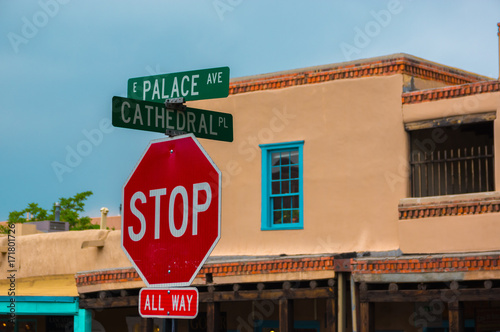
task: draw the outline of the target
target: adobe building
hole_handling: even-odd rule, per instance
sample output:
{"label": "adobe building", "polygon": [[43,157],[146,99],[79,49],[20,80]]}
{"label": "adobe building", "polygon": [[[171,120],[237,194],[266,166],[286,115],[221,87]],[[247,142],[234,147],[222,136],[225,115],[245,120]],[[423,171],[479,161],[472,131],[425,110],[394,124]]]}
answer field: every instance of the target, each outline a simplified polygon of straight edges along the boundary
{"label": "adobe building", "polygon": [[[222,238],[193,283],[200,293],[199,314],[195,320],[174,320],[175,329],[180,332],[215,331],[303,331],[311,332],[380,331],[498,331],[500,327],[500,206],[500,164],[495,157],[499,139],[500,81],[404,54],[393,55],[235,79],[231,81],[229,98],[190,102],[189,106],[233,114],[234,142],[199,140],[223,173]],[[30,324],[40,331],[64,331],[66,327],[84,331],[132,331],[169,331],[173,321],[140,318],[138,311],[138,292],[145,285],[120,247],[121,230],[90,230],[17,236],[15,240],[15,289],[18,330]],[[1,239],[0,276],[0,308],[2,323],[9,320],[9,242],[5,237]]]}

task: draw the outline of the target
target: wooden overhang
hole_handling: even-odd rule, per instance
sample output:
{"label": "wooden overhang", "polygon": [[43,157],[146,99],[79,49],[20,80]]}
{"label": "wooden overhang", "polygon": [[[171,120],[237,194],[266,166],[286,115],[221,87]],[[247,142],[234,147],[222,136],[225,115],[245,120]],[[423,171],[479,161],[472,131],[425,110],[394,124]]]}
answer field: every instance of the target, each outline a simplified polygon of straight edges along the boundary
{"label": "wooden overhang", "polygon": [[359,294],[360,302],[426,302],[436,299],[446,302],[475,301],[485,301],[500,300],[500,253],[495,252],[488,253],[458,254],[414,256],[408,257],[376,258],[356,259],[351,261],[354,280],[359,284]]}
{"label": "wooden overhang", "polygon": [[[192,285],[198,288],[200,302],[204,303],[241,301],[326,298],[335,299],[335,269],[333,256],[313,255],[312,256],[242,257],[225,258],[217,257],[210,259],[208,263],[203,266]],[[134,268],[81,272],[76,275],[76,282],[80,297],[80,308],[99,308],[136,307],[138,303],[138,294],[140,289],[145,286]]]}

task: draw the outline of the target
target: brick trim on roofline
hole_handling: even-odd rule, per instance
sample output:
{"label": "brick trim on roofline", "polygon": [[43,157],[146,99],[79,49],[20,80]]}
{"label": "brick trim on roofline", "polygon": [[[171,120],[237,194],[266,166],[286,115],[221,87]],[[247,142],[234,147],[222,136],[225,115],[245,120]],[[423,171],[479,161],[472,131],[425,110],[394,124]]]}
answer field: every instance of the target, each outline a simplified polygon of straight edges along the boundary
{"label": "brick trim on roofline", "polygon": [[342,79],[392,75],[397,74],[405,74],[419,78],[437,81],[452,85],[471,83],[480,81],[480,77],[461,71],[421,61],[407,57],[402,56],[397,58],[392,58],[369,62],[356,64],[340,65],[329,68],[317,70],[306,70],[293,73],[256,78],[250,78],[246,80],[236,80],[230,83],[229,94],[236,94],[255,91],[277,89],[301,85],[318,83]]}
{"label": "brick trim on roofline", "polygon": [[455,98],[484,93],[500,91],[500,81],[487,81],[481,82],[471,83],[454,86],[417,91],[408,92],[402,94],[402,104],[411,104],[438,100]]}
{"label": "brick trim on roofline", "polygon": [[[433,273],[454,272],[493,271],[500,271],[500,254],[472,255],[443,257],[429,256],[419,258],[411,257],[396,257],[375,259],[357,258],[349,259],[352,273],[357,274]],[[199,273],[197,278],[204,278],[207,273],[211,273],[215,276],[246,275],[251,274],[278,273],[287,273],[299,271],[334,270],[333,257],[330,257],[278,260],[210,264],[203,267]],[[136,281],[142,281],[134,268],[126,268],[80,273],[75,276],[77,287],[109,283],[114,283]]]}
{"label": "brick trim on roofline", "polygon": [[399,220],[406,220],[430,217],[455,216],[500,212],[500,202],[488,202],[486,203],[477,203],[455,204],[445,204],[437,206],[406,208],[399,208]]}
{"label": "brick trim on roofline", "polygon": [[[334,270],[334,259],[330,256],[321,256],[323,257],[301,258],[292,258],[271,260],[240,262],[216,263],[205,264],[199,272],[197,278],[205,278],[207,273],[211,273],[213,277],[220,277],[241,275],[265,274],[315,271]],[[134,268],[127,268],[123,269],[113,269],[80,273],[75,276],[77,287],[84,286],[107,283],[141,281],[140,277]]]}
{"label": "brick trim on roofline", "polygon": [[398,207],[399,216],[399,220],[422,219],[420,218],[451,216],[473,215],[489,213],[496,213],[500,212],[500,195],[493,194],[488,197],[484,197],[480,194],[468,194],[456,196],[448,196],[405,199],[401,201]]}
{"label": "brick trim on roofline", "polygon": [[418,273],[466,272],[477,271],[500,271],[500,255],[486,255],[482,256],[450,257],[444,257],[438,258],[434,257],[416,258],[394,258],[371,260],[351,260],[353,274],[361,274]]}

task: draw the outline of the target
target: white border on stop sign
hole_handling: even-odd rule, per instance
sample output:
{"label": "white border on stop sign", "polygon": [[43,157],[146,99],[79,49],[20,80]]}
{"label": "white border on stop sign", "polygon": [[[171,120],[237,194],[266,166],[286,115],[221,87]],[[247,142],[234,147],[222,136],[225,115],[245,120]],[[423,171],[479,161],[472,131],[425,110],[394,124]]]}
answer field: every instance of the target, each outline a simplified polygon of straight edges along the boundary
{"label": "white border on stop sign", "polygon": [[222,175],[218,167],[199,142],[193,133],[186,134],[172,137],[166,137],[150,141],[136,164],[122,187],[122,205],[125,209],[125,199],[124,195],[125,187],[130,180],[135,171],[152,144],[181,139],[191,137],[201,151],[214,168],[218,175],[219,188],[218,193],[219,197],[218,202],[219,215],[218,213],[218,234],[216,239],[201,262],[191,278],[188,282],[182,282],[150,284],[146,279],[129,254],[123,245],[124,229],[124,219],[122,214],[121,223],[121,248],[145,284],[149,287],[181,287],[190,286],[204,264],[219,241],[221,236],[221,200],[221,179]]}

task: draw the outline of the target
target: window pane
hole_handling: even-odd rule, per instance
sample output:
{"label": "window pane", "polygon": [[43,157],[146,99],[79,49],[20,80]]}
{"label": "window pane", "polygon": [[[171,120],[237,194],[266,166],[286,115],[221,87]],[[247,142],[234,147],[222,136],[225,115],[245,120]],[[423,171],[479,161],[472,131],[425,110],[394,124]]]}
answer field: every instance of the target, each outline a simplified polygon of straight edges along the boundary
{"label": "window pane", "polygon": [[284,210],[283,213],[283,223],[291,223],[291,211],[289,210]]}
{"label": "window pane", "polygon": [[283,208],[286,209],[290,209],[291,207],[291,203],[292,197],[288,196],[289,197],[283,197]]}
{"label": "window pane", "polygon": [[272,184],[272,194],[280,194],[280,181],[273,181]]}
{"label": "window pane", "polygon": [[274,153],[272,153],[271,157],[272,161],[271,159],[271,165],[274,166],[279,165],[280,163],[280,153],[278,152]]}
{"label": "window pane", "polygon": [[290,181],[291,183],[291,188],[290,192],[293,193],[298,193],[299,191],[299,180],[294,180]]}
{"label": "window pane", "polygon": [[288,165],[290,163],[289,158],[290,160],[289,156],[289,152],[282,152],[281,155],[281,164],[284,165]]}
{"label": "window pane", "polygon": [[293,164],[298,164],[298,151],[291,151],[290,154],[290,163]]}
{"label": "window pane", "polygon": [[273,167],[272,170],[272,180],[279,180],[280,178],[280,167]]}
{"label": "window pane", "polygon": [[13,323],[9,322],[6,320],[2,320],[2,322],[0,324],[0,331],[3,332],[9,332],[14,331],[15,327]]}
{"label": "window pane", "polygon": [[291,166],[290,169],[290,178],[295,178],[295,179],[299,178],[299,167],[297,166]]}
{"label": "window pane", "polygon": [[292,222],[294,223],[298,223],[300,219],[300,217],[299,219],[300,214],[299,210],[293,210],[292,213]]}
{"label": "window pane", "polygon": [[283,167],[281,167],[281,178],[283,179],[287,179],[289,178],[290,168],[287,166]]}
{"label": "window pane", "polygon": [[273,224],[280,224],[282,223],[281,216],[281,211],[277,211],[273,213]]}
{"label": "window pane", "polygon": [[282,181],[282,192],[280,193],[285,194],[290,192],[289,189],[289,182],[291,181]]}
{"label": "window pane", "polygon": [[293,196],[292,199],[292,208],[298,209],[299,207],[299,196]]}
{"label": "window pane", "polygon": [[273,210],[280,210],[282,207],[282,203],[281,205],[282,199],[281,197],[276,197],[274,198],[273,199]]}

